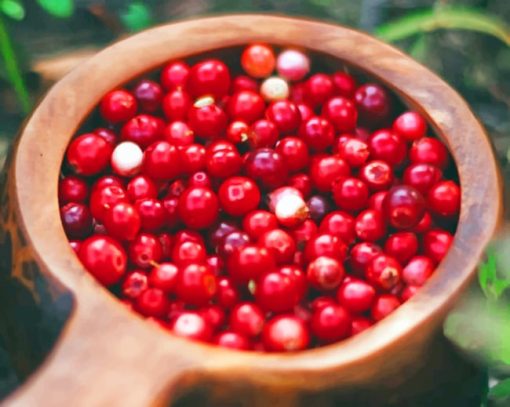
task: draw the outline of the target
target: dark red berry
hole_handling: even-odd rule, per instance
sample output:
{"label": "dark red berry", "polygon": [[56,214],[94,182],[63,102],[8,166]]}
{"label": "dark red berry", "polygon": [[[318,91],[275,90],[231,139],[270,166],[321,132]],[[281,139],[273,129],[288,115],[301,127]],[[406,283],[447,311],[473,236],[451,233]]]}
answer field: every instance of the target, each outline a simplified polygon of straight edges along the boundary
{"label": "dark red berry", "polygon": [[217,283],[216,278],[207,265],[203,264],[189,264],[182,269],[178,277],[176,289],[177,296],[182,300],[190,304],[199,306],[207,304],[214,296],[217,290]]}
{"label": "dark red berry", "polygon": [[313,312],[311,323],[311,333],[321,341],[328,343],[334,342],[344,338],[350,335],[351,327],[351,318],[346,309],[338,305],[327,305]]}
{"label": "dark red berry", "polygon": [[183,193],[179,199],[178,210],[181,219],[186,226],[195,229],[202,229],[210,227],[217,220],[219,209],[219,205],[218,198],[212,190],[205,188],[193,187],[195,188],[189,188]]}
{"label": "dark red berry", "polygon": [[72,140],[67,150],[66,157],[68,163],[76,174],[87,176],[95,175],[106,169],[110,161],[113,150],[112,144],[110,144],[101,137],[93,133],[85,133]]}
{"label": "dark red berry", "polygon": [[398,229],[408,229],[416,226],[423,216],[425,212],[425,200],[418,190],[410,186],[400,185],[390,189],[383,202],[383,209],[389,223],[394,227]]}

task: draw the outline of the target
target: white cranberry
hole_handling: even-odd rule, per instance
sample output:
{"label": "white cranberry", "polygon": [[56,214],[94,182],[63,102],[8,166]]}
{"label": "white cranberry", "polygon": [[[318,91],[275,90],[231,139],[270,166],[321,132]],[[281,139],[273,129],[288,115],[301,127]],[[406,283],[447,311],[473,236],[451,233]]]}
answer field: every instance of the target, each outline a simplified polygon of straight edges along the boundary
{"label": "white cranberry", "polygon": [[137,174],[141,168],[144,154],[141,148],[136,143],[128,141],[118,143],[113,152],[111,158],[111,165],[114,172],[122,176],[131,176]]}
{"label": "white cranberry", "polygon": [[293,227],[298,225],[305,221],[309,216],[309,209],[306,204],[300,191],[293,187],[282,187],[273,191],[269,196],[269,208],[275,215],[280,224],[286,227]]}
{"label": "white cranberry", "polygon": [[287,83],[284,79],[277,77],[270,77],[265,80],[262,84],[260,90],[263,97],[268,101],[273,101],[280,100],[288,98],[289,94],[289,87]]}

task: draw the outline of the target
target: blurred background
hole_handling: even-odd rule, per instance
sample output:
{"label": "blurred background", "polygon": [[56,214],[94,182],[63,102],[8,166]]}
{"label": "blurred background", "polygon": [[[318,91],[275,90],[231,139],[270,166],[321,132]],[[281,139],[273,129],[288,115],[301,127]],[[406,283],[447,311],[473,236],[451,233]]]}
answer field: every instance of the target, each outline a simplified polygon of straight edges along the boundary
{"label": "blurred background", "polygon": [[[206,15],[242,12],[261,12],[311,17],[358,28],[369,32],[399,47],[440,75],[463,95],[487,128],[502,166],[505,182],[510,181],[509,161],[510,132],[510,0],[191,0],[0,0],[0,166],[18,129],[37,101],[52,84],[81,61],[113,41],[128,34],[160,23]],[[510,241],[503,236],[488,249],[487,256],[480,268],[479,279],[473,286],[470,293],[445,323],[445,335],[469,358],[477,362],[481,377],[475,392],[480,395],[481,405],[510,405],[510,307]],[[9,369],[8,357],[0,349],[0,397],[17,385],[17,379]]]}

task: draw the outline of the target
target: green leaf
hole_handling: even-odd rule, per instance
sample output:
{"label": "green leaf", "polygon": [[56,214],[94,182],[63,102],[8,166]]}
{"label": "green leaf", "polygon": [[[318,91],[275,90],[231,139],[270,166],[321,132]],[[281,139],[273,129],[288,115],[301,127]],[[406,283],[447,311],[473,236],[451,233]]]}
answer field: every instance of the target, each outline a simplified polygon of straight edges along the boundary
{"label": "green leaf", "polygon": [[508,378],[501,381],[490,389],[489,392],[489,398],[493,399],[500,398],[505,398],[510,396],[510,378]]}
{"label": "green leaf", "polygon": [[150,11],[146,5],[142,2],[135,1],[129,5],[125,12],[121,13],[120,18],[125,27],[131,31],[138,31],[148,27],[152,24],[152,17]]}
{"label": "green leaf", "polygon": [[382,39],[391,42],[402,40],[416,35],[422,33],[430,32],[442,29],[454,29],[474,31],[494,36],[510,46],[510,28],[504,21],[497,17],[484,12],[483,10],[458,6],[445,6],[437,8],[424,10],[409,14],[399,19],[387,23],[377,28],[375,33]]}
{"label": "green leaf", "polygon": [[427,53],[428,49],[427,39],[425,34],[420,34],[413,44],[411,48],[409,50],[410,55],[415,59],[419,61],[423,61],[426,60]]}
{"label": "green leaf", "polygon": [[496,261],[494,253],[488,249],[487,252],[487,261],[481,264],[480,263],[478,275],[479,281],[480,286],[486,297],[491,297],[491,291],[490,287],[493,283],[496,278]]}
{"label": "green leaf", "polygon": [[50,14],[55,17],[62,18],[68,18],[73,14],[74,10],[74,0],[37,0],[37,2],[44,10]]}
{"label": "green leaf", "polygon": [[1,0],[0,4],[0,8],[3,13],[7,16],[15,20],[20,21],[25,17],[25,10],[23,4],[18,0]]}

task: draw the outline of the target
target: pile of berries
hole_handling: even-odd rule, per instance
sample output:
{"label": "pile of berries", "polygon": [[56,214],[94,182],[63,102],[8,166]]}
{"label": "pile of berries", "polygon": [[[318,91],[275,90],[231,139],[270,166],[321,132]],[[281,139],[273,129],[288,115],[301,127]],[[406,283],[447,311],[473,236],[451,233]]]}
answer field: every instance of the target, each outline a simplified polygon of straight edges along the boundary
{"label": "pile of berries", "polygon": [[398,112],[397,102],[380,84],[359,82],[343,69],[332,73],[311,73],[311,57],[296,49],[278,52],[264,44],[252,44],[241,51],[240,64],[227,65],[218,59],[205,59],[190,66],[184,61],[169,62],[160,72],[159,80],[143,79],[105,94],[98,106],[96,128],[72,138],[67,150],[59,186],[60,213],[66,234],[85,268],[129,307],[177,335],[236,349],[267,351],[297,351],[338,341],[363,331],[395,310],[425,283],[449,249],[458,219],[461,197],[454,166],[444,143],[429,135],[424,117],[413,111]]}

